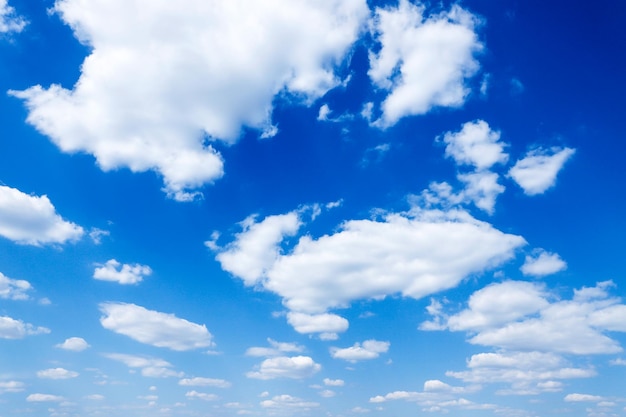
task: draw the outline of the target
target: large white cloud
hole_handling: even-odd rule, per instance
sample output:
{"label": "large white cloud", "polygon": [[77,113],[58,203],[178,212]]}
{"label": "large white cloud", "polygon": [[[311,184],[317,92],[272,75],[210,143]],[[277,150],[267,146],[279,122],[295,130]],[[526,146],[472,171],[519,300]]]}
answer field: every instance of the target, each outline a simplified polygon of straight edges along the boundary
{"label": "large white cloud", "polygon": [[11,279],[0,272],[0,299],[25,300],[29,298],[27,292],[32,289],[31,285],[28,281]]}
{"label": "large white cloud", "polygon": [[370,65],[369,76],[377,86],[390,92],[382,104],[382,117],[376,123],[383,127],[392,125],[404,116],[425,114],[434,106],[457,107],[463,104],[469,92],[465,81],[479,70],[479,65],[474,56],[483,48],[475,31],[480,19],[455,4],[449,11],[430,16],[424,16],[425,8],[422,4],[415,5],[407,0],[400,0],[398,7],[377,8],[375,12],[373,31],[375,38],[380,44],[380,50],[375,53],[370,51]]}
{"label": "large white cloud", "polygon": [[118,261],[112,258],[103,265],[96,267],[93,274],[93,278],[99,280],[110,281],[125,285],[136,284],[142,281],[144,276],[148,276],[153,272],[149,266],[137,264],[122,264]]}
{"label": "large white cloud", "polygon": [[538,148],[530,151],[510,169],[509,174],[514,181],[521,187],[527,195],[534,195],[541,194],[554,185],[556,181],[557,175],[565,163],[576,151],[571,148],[558,148],[554,147],[549,149]]}
{"label": "large white cloud", "polygon": [[47,328],[26,323],[21,320],[14,319],[8,316],[0,316],[0,338],[9,339],[20,339],[26,336],[31,335],[46,334],[51,331]]}
{"label": "large white cloud", "polygon": [[125,166],[136,172],[154,170],[163,176],[166,193],[179,200],[190,200],[198,188],[219,178],[223,173],[223,159],[207,141],[218,139],[233,143],[244,126],[265,130],[266,136],[276,132],[271,120],[272,102],[277,94],[286,92],[306,101],[319,97],[339,83],[335,70],[357,38],[369,11],[365,0],[271,0],[260,2],[245,0],[218,1],[186,0],[179,2],[144,0],[57,0],[53,9],[74,31],[76,37],[92,49],[82,66],[80,78],[71,90],[55,84],[47,88],[37,86],[12,94],[24,99],[29,110],[28,121],[66,152],[86,152],[94,155],[103,171]]}
{"label": "large white cloud", "polygon": [[246,375],[250,378],[265,380],[279,378],[285,378],[298,379],[310,377],[321,369],[321,365],[315,362],[311,357],[305,356],[298,356],[292,357],[281,356],[266,359],[257,367],[255,371],[248,372]]}
{"label": "large white cloud", "polygon": [[56,212],[54,207],[47,196],[34,196],[26,194],[16,189],[0,184],[0,235],[18,243],[38,246],[49,243],[64,243],[68,241],[74,241],[80,238],[84,232],[80,226],[62,219]]}
{"label": "large white cloud", "polygon": [[140,342],[177,351],[183,351],[212,346],[212,334],[207,330],[206,326],[190,322],[184,319],[179,318],[174,315],[150,310],[134,304],[118,303],[101,303],[100,309],[104,315],[100,319],[102,326],[117,333],[125,335]]}
{"label": "large white cloud", "polygon": [[7,0],[0,0],[0,34],[4,33],[15,32],[20,32],[24,27],[27,23],[20,17],[15,15],[14,10],[9,4]]}

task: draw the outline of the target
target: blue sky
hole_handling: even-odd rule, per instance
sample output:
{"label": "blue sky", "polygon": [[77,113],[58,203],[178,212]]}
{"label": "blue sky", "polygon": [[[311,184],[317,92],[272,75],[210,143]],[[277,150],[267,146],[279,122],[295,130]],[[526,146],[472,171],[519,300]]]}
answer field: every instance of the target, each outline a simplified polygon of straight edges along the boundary
{"label": "blue sky", "polygon": [[0,0],[0,183],[0,415],[69,416],[393,416],[426,415],[473,416],[625,416],[626,314],[623,251],[626,236],[623,143],[626,85],[623,81],[626,5],[616,0],[595,2],[484,1],[444,2],[337,0],[202,1],[106,0]]}

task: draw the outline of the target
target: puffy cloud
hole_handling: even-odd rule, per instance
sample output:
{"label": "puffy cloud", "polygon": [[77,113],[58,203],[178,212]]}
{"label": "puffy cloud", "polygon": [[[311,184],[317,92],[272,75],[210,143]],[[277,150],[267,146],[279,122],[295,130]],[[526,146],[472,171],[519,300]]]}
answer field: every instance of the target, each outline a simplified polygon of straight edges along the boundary
{"label": "puffy cloud", "polygon": [[26,399],[26,401],[31,402],[60,402],[65,401],[65,398],[61,396],[53,395],[49,394],[33,393],[35,394],[30,394]]}
{"label": "puffy cloud", "polygon": [[270,409],[291,410],[306,410],[312,408],[319,407],[320,403],[305,401],[299,398],[288,395],[280,395],[278,396],[274,396],[272,399],[263,401],[259,404],[264,408]]}
{"label": "puffy cloud", "polygon": [[362,343],[356,343],[350,347],[341,349],[339,348],[331,348],[330,351],[332,357],[336,359],[342,359],[353,363],[358,361],[375,359],[379,357],[381,353],[385,353],[389,350],[390,343],[386,341],[367,340]]}
{"label": "puffy cloud", "polygon": [[0,316],[0,338],[9,339],[20,339],[26,336],[31,335],[46,334],[51,332],[48,328],[37,326],[6,316]]}
{"label": "puffy cloud", "polygon": [[182,372],[177,372],[172,369],[172,365],[168,362],[164,360],[156,358],[151,358],[133,355],[112,353],[113,354],[104,354],[107,358],[121,362],[130,368],[137,368],[141,369],[141,375],[148,377],[160,378],[173,377],[178,377],[182,376]]}
{"label": "puffy cloud", "polygon": [[188,392],[184,395],[188,398],[193,399],[200,399],[206,401],[214,401],[218,399],[219,398],[217,395],[213,394],[198,392],[194,390]]}
{"label": "puffy cloud", "polygon": [[0,394],[7,393],[12,393],[24,391],[25,387],[25,383],[18,381],[0,381]]}
{"label": "puffy cloud", "polygon": [[31,285],[28,281],[11,279],[0,272],[0,299],[21,300],[25,300],[29,298],[27,292],[32,289]]}
{"label": "puffy cloud", "polygon": [[55,345],[55,347],[66,350],[78,352],[83,351],[91,346],[82,338],[78,337],[71,337],[67,339],[62,343]]}
{"label": "puffy cloud", "polygon": [[69,379],[74,378],[79,376],[79,373],[62,368],[52,368],[50,369],[42,370],[37,372],[37,376],[40,378],[49,379]]}
{"label": "puffy cloud", "polygon": [[0,235],[17,243],[38,246],[49,243],[63,243],[77,240],[85,233],[80,226],[62,219],[56,212],[54,207],[47,196],[31,196],[11,187],[0,185]]}
{"label": "puffy cloud", "polygon": [[458,175],[458,179],[465,184],[465,188],[460,195],[461,199],[473,202],[475,206],[485,211],[490,214],[493,214],[497,197],[505,191],[505,187],[498,183],[499,175],[495,173],[486,171],[477,172]]}
{"label": "puffy cloud", "polygon": [[178,351],[184,351],[213,345],[211,333],[207,330],[206,326],[190,322],[173,315],[150,310],[133,304],[119,303],[102,303],[99,308],[105,315],[100,318],[102,326],[117,333],[125,335],[137,341],[159,347],[163,347]]}
{"label": "puffy cloud", "polygon": [[564,397],[564,401],[569,402],[599,402],[604,400],[604,398],[600,396],[586,394],[572,393],[574,394],[569,394]]}
{"label": "puffy cloud", "polygon": [[258,370],[245,374],[250,378],[260,379],[265,380],[277,378],[286,378],[299,379],[309,377],[316,373],[321,369],[321,365],[314,362],[313,359],[307,356],[302,356],[288,357],[283,356],[266,359],[257,368]]}
{"label": "puffy cloud", "polygon": [[[85,2],[81,0],[58,0],[53,9],[74,31],[76,37],[91,48],[91,53],[82,64],[80,78],[71,91],[56,84],[46,88],[36,86],[12,94],[24,99],[29,110],[28,121],[51,139],[63,152],[85,152],[93,154],[104,171],[126,166],[135,172],[154,170],[163,176],[166,193],[178,200],[190,200],[201,186],[217,179],[223,174],[223,160],[208,141],[220,139],[231,143],[237,139],[243,126],[264,130],[265,138],[278,131],[271,123],[272,103],[277,94],[286,92],[308,102],[317,98],[340,83],[335,71],[358,36],[369,11],[365,0],[313,2],[306,0],[270,0],[261,4],[244,0],[233,0],[219,6],[201,0],[187,0],[184,7],[174,3],[143,0],[118,0],[102,2]],[[141,10],[141,15],[128,11]]]}
{"label": "puffy cloud", "polygon": [[530,196],[544,193],[548,189],[555,185],[557,175],[565,163],[576,151],[571,148],[562,148],[554,147],[549,149],[538,148],[530,151],[509,170],[509,176],[523,189],[525,194]]}
{"label": "puffy cloud", "polygon": [[556,273],[564,270],[567,268],[567,264],[561,259],[559,255],[540,250],[533,256],[526,256],[525,261],[521,268],[522,273],[525,275],[540,277]]}
{"label": "puffy cloud", "polygon": [[463,125],[460,131],[456,132],[447,132],[442,139],[446,146],[445,153],[447,157],[453,158],[458,165],[469,165],[479,170],[489,169],[496,163],[502,164],[508,162],[508,154],[504,152],[505,143],[500,142],[501,133],[491,129],[488,123],[482,120],[477,120],[472,122],[468,122]]}
{"label": "puffy cloud", "polygon": [[13,7],[9,6],[7,0],[0,0],[0,33],[20,32],[25,26],[27,22],[20,17],[15,15]]}
{"label": "puffy cloud", "polygon": [[192,378],[187,378],[179,380],[178,384],[182,386],[208,386],[222,388],[227,388],[231,386],[231,383],[227,381],[222,379],[218,379],[198,377]]}
{"label": "puffy cloud", "polygon": [[433,310],[436,316],[434,321],[425,323],[420,327],[424,330],[441,330],[447,328],[454,331],[468,331],[470,336],[469,343],[496,347],[509,350],[532,350],[580,355],[616,353],[623,351],[619,343],[604,333],[608,331],[626,332],[626,326],[623,320],[626,308],[619,298],[611,298],[606,290],[615,284],[610,281],[599,283],[594,287],[575,290],[572,300],[551,301],[554,296],[545,292],[541,284],[527,282],[507,281],[502,283],[493,284],[474,293],[469,300],[469,307],[455,315],[447,316],[440,310]]}
{"label": "puffy cloud", "polygon": [[370,51],[370,69],[368,73],[372,81],[380,88],[389,92],[382,105],[382,117],[376,123],[382,127],[393,125],[404,116],[426,114],[433,106],[456,107],[463,105],[470,89],[465,85],[466,80],[478,71],[479,65],[473,56],[483,48],[475,32],[480,21],[472,14],[455,4],[448,12],[424,17],[425,7],[421,5],[415,5],[407,0],[400,0],[398,6],[375,10],[373,32],[375,39],[380,45],[380,50],[375,53]]}
{"label": "puffy cloud", "polygon": [[153,272],[149,266],[137,264],[122,264],[113,258],[103,265],[98,267],[94,270],[93,277],[98,280],[117,282],[120,284],[136,284],[142,281],[145,276],[148,276]]}
{"label": "puffy cloud", "polygon": [[236,235],[236,240],[216,257],[224,269],[244,280],[247,285],[254,285],[274,263],[279,256],[279,245],[286,236],[293,236],[302,225],[297,212],[290,212],[289,214],[269,216],[260,222],[255,222],[255,216],[250,216],[241,223],[243,231]]}
{"label": "puffy cloud", "polygon": [[268,341],[271,347],[252,347],[246,350],[246,356],[280,356],[285,353],[299,353],[303,351],[305,347],[292,343],[277,342],[268,337]]}
{"label": "puffy cloud", "polygon": [[289,312],[287,315],[288,322],[297,332],[305,334],[312,333],[321,333],[324,340],[335,340],[337,337],[337,333],[345,332],[349,326],[349,322],[344,318],[335,314],[326,313],[320,314],[309,314],[294,312]]}

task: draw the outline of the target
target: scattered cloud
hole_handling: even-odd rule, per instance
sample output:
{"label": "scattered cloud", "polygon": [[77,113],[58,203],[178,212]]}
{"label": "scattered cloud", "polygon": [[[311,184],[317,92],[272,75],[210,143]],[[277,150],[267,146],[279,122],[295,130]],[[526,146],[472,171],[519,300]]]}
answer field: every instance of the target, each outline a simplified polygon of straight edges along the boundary
{"label": "scattered cloud", "polygon": [[[163,176],[165,190],[170,197],[184,202],[195,198],[198,188],[223,176],[223,159],[208,141],[222,140],[231,143],[237,139],[243,126],[261,130],[264,137],[277,132],[271,120],[273,101],[276,95],[286,93],[307,104],[341,83],[335,70],[356,40],[369,13],[365,0],[314,2],[303,0],[271,0],[262,4],[238,0],[216,7],[201,0],[191,0],[183,8],[167,3],[152,3],[146,8],[140,0],[117,0],[104,3],[85,3],[79,0],[59,0],[52,8],[73,30],[76,37],[92,49],[82,65],[80,78],[71,91],[55,84],[47,88],[36,86],[12,94],[24,100],[29,112],[27,120],[65,152],[84,152],[94,155],[99,166],[106,171],[125,166],[135,172],[154,170]],[[141,16],[126,11],[142,8]],[[114,27],[103,22],[116,20]]]}
{"label": "scattered cloud", "polygon": [[567,266],[566,262],[561,259],[559,255],[547,252],[543,250],[539,250],[532,256],[526,256],[525,261],[521,268],[522,273],[525,275],[540,277],[553,274],[565,270]]}
{"label": "scattered cloud", "polygon": [[22,18],[16,15],[13,7],[9,6],[7,0],[0,0],[0,34],[14,32],[21,32],[26,25],[26,21]]}
{"label": "scattered cloud", "polygon": [[375,359],[379,357],[381,353],[385,353],[389,350],[390,343],[386,341],[379,341],[371,339],[373,340],[367,340],[362,343],[356,343],[352,346],[347,348],[342,348],[342,349],[334,347],[330,349],[331,356],[336,359],[342,359],[354,363],[358,361]]}
{"label": "scattered cloud", "polygon": [[9,339],[21,339],[26,336],[51,333],[48,328],[37,326],[6,316],[0,316],[0,338]]}
{"label": "scattered cloud", "polygon": [[562,148],[554,147],[549,149],[539,148],[530,151],[509,170],[509,176],[523,189],[525,194],[531,196],[543,193],[554,185],[558,174],[567,160],[574,155],[575,150],[571,148]]}
{"label": "scattered cloud", "polygon": [[231,385],[231,383],[227,381],[222,379],[218,379],[199,377],[192,378],[187,378],[179,380],[178,384],[182,386],[208,386],[220,388],[229,388]]}
{"label": "scattered cloud", "polygon": [[480,22],[478,18],[456,4],[448,11],[424,17],[425,7],[421,4],[414,4],[406,0],[400,0],[398,7],[376,8],[372,28],[374,38],[380,45],[380,50],[376,52],[369,51],[370,68],[368,74],[375,85],[389,93],[382,104],[382,118],[373,123],[381,127],[391,126],[403,117],[424,114],[434,107],[459,107],[464,103],[469,91],[465,81],[478,71],[479,65],[474,55],[484,49],[475,31]]}
{"label": "scattered cloud", "polygon": [[62,219],[56,212],[54,207],[47,196],[34,196],[26,194],[16,189],[0,184],[0,235],[19,244],[39,246],[46,244],[56,243],[60,244],[80,239],[84,232],[80,226]]}
{"label": "scattered cloud", "polygon": [[42,370],[37,372],[37,377],[45,379],[56,379],[54,380],[63,379],[69,379],[74,378],[79,376],[79,373],[74,371],[70,371],[66,369],[62,368],[49,368],[51,369]]}
{"label": "scattered cloud", "polygon": [[245,354],[248,356],[263,357],[280,356],[286,353],[300,353],[304,351],[304,347],[303,346],[292,343],[277,342],[270,338],[267,339],[271,347],[252,347],[247,349]]}
{"label": "scattered cloud", "polygon": [[266,380],[277,378],[285,378],[298,379],[310,377],[321,369],[321,365],[315,363],[311,357],[305,356],[288,357],[282,356],[265,359],[254,371],[245,374],[250,378]]}
{"label": "scattered cloud", "polygon": [[62,343],[55,345],[55,347],[66,350],[78,352],[83,351],[91,346],[82,338],[78,337],[71,337],[67,339]]}
{"label": "scattered cloud", "polygon": [[125,354],[112,353],[103,355],[110,359],[123,363],[130,368],[137,368],[141,370],[141,374],[146,377],[158,378],[177,377],[182,377],[182,372],[177,372],[172,369],[172,365],[168,362],[162,359]]}
{"label": "scattered cloud", "polygon": [[205,326],[181,319],[172,314],[168,314],[146,309],[146,308],[132,304],[120,303],[102,303],[99,308],[104,315],[100,319],[102,326],[107,329],[127,336],[142,343],[178,351],[183,351],[206,347],[213,346],[212,336]]}
{"label": "scattered cloud", "polygon": [[149,266],[137,264],[122,264],[115,259],[111,259],[101,266],[98,266],[94,271],[93,278],[99,280],[115,282],[126,285],[137,284],[142,281],[145,276],[151,275],[152,271]]}
{"label": "scattered cloud", "polygon": [[26,293],[32,289],[31,285],[28,281],[12,279],[6,276],[0,271],[0,299],[19,300],[26,300],[30,297]]}

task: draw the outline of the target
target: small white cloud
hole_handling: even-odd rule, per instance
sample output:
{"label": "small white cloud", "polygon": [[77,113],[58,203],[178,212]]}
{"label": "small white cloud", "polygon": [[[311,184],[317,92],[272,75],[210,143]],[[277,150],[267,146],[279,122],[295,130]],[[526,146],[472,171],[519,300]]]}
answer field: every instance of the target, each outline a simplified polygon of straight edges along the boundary
{"label": "small white cloud", "polygon": [[144,277],[151,275],[152,271],[149,266],[137,264],[123,264],[112,258],[103,265],[96,268],[93,274],[93,278],[99,280],[115,282],[126,285],[136,284],[142,281]]}
{"label": "small white cloud", "polygon": [[525,261],[521,268],[522,273],[525,275],[540,277],[553,274],[564,270],[567,268],[567,264],[561,259],[559,255],[540,250],[533,256],[526,256]]}
{"label": "small white cloud", "polygon": [[300,379],[309,377],[316,373],[321,369],[321,365],[314,362],[312,358],[305,356],[286,357],[277,357],[264,360],[256,370],[245,374],[250,378],[265,380],[279,378],[283,378]]}
{"label": "small white cloud", "polygon": [[299,333],[305,334],[314,333],[318,333],[325,334],[326,340],[333,340],[334,336],[332,336],[346,331],[349,326],[349,322],[344,318],[335,314],[326,313],[322,314],[316,314],[312,315],[303,313],[293,312],[288,312],[287,317],[288,323]]}
{"label": "small white cloud", "polygon": [[0,271],[0,299],[21,300],[27,300],[29,297],[27,292],[33,289],[29,281],[12,279],[6,276]]}
{"label": "small white cloud", "polygon": [[26,399],[26,401],[31,402],[60,402],[65,401],[65,398],[61,396],[53,395],[49,394],[33,393],[35,394],[30,394]]}
{"label": "small white cloud", "polygon": [[453,158],[458,165],[469,165],[479,170],[489,169],[496,164],[505,164],[508,160],[508,155],[504,150],[506,144],[500,141],[501,133],[491,129],[488,123],[482,120],[477,120],[472,122],[468,122],[463,125],[461,130],[457,132],[448,132],[444,135],[442,141],[447,144],[445,152],[446,156]]}
{"label": "small white cloud", "polygon": [[168,362],[162,359],[139,356],[133,355],[112,353],[103,355],[110,359],[118,361],[123,363],[130,368],[137,368],[141,370],[141,374],[146,377],[158,378],[177,377],[181,377],[183,372],[177,372],[172,369],[172,365]]}
{"label": "small white cloud", "polygon": [[564,401],[569,402],[599,402],[603,400],[604,398],[600,396],[586,394],[572,393],[573,394],[569,394],[564,397]]}
{"label": "small white cloud", "polygon": [[319,121],[324,121],[328,120],[328,116],[330,113],[331,112],[329,106],[326,104],[324,104],[320,107],[317,119]]}
{"label": "small white cloud", "polygon": [[60,244],[80,239],[84,232],[80,226],[64,220],[56,213],[55,208],[46,195],[40,196],[31,196],[9,186],[0,185],[0,235],[17,243],[38,246],[45,244],[56,243]]}
{"label": "small white cloud", "polygon": [[330,390],[323,390],[319,392],[319,395],[324,398],[331,398],[335,396],[336,394],[334,391]]}
{"label": "small white cloud", "polygon": [[125,335],[140,342],[159,347],[163,347],[178,351],[183,351],[213,346],[212,336],[205,326],[187,321],[170,314],[149,310],[143,307],[132,304],[120,303],[102,303],[99,308],[105,315],[100,318],[102,326],[117,333]]}
{"label": "small white cloud", "polygon": [[66,339],[63,343],[55,345],[55,347],[66,350],[78,352],[83,351],[91,346],[82,338],[78,337],[73,337]]}
{"label": "small white cloud", "polygon": [[188,392],[184,395],[188,398],[193,399],[198,399],[206,401],[214,401],[220,398],[216,395],[207,393],[199,392],[193,390]]}
{"label": "small white cloud", "polygon": [[99,245],[101,244],[102,238],[106,236],[110,236],[110,232],[106,230],[104,230],[97,228],[92,228],[89,233],[89,236],[92,240],[94,244]]}
{"label": "small white cloud", "polygon": [[556,179],[559,172],[565,163],[576,151],[571,148],[558,148],[554,147],[550,149],[537,148],[527,153],[523,159],[517,161],[515,165],[509,170],[509,176],[523,189],[525,194],[530,196],[544,193],[548,189],[555,185]]}
{"label": "small white cloud", "polygon": [[278,395],[280,396],[275,396],[270,400],[264,400],[259,404],[264,408],[278,410],[286,410],[284,411],[293,410],[305,410],[313,408],[319,407],[320,404],[316,402],[305,401],[299,398],[288,395]]}
{"label": "small white cloud", "polygon": [[340,379],[336,379],[334,380],[327,378],[326,377],[323,381],[325,385],[330,386],[344,386],[345,384],[344,380]]}
{"label": "small white cloud", "polygon": [[84,397],[86,399],[94,401],[102,401],[106,398],[103,395],[99,394],[91,394]]}
{"label": "small white cloud", "polygon": [[273,356],[280,356],[286,353],[299,353],[304,351],[304,347],[293,343],[278,342],[268,337],[268,341],[271,347],[252,347],[247,349],[245,355],[250,356],[262,357],[264,356],[268,357]]}
{"label": "small white cloud", "polygon": [[9,339],[20,339],[26,336],[31,335],[46,334],[51,332],[48,328],[37,326],[6,316],[0,316],[0,338]]}
{"label": "small white cloud", "polygon": [[386,341],[368,340],[361,343],[356,343],[350,347],[341,349],[339,348],[331,348],[330,351],[332,357],[336,359],[342,359],[353,363],[358,361],[375,359],[379,357],[381,353],[385,353],[389,350],[390,343]]}
{"label": "small white cloud", "polygon": [[0,34],[4,33],[17,32],[21,32],[26,25],[26,21],[22,18],[16,15],[13,7],[8,4],[7,0],[0,0]]}
{"label": "small white cloud", "polygon": [[231,386],[231,383],[227,381],[222,379],[218,379],[199,377],[192,378],[187,378],[179,380],[178,384],[182,386],[208,386],[220,388],[227,388]]}
{"label": "small white cloud", "polygon": [[52,368],[50,369],[42,370],[37,372],[37,376],[40,378],[49,379],[69,379],[74,378],[79,376],[79,373],[62,368]]}

